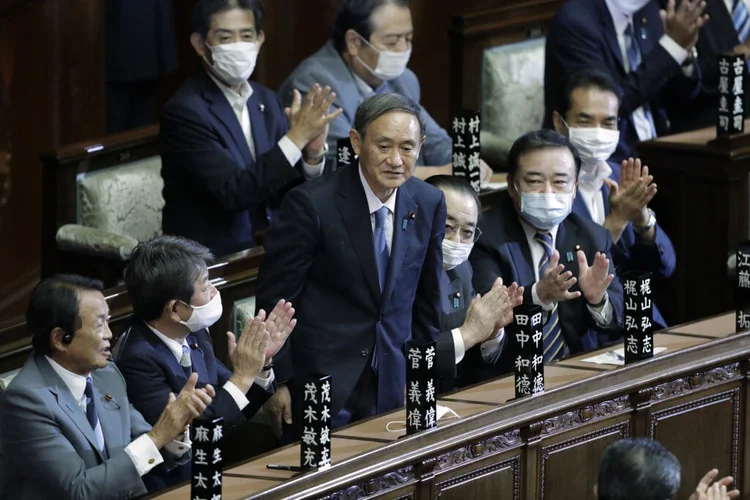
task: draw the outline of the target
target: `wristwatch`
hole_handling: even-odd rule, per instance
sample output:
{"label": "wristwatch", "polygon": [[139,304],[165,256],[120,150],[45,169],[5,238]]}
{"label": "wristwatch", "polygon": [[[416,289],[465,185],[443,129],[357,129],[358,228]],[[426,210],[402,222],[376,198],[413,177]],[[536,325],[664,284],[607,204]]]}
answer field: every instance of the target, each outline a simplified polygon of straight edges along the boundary
{"label": "wristwatch", "polygon": [[313,164],[322,160],[328,152],[329,151],[329,147],[327,141],[324,145],[322,154],[320,156],[313,158],[305,158],[304,151],[303,154],[303,159],[308,163],[313,163]]}
{"label": "wristwatch", "polygon": [[647,232],[651,229],[656,225],[656,218],[655,214],[653,210],[647,207],[647,209],[649,216],[646,224],[642,226],[633,225],[633,229],[636,234],[642,234]]}

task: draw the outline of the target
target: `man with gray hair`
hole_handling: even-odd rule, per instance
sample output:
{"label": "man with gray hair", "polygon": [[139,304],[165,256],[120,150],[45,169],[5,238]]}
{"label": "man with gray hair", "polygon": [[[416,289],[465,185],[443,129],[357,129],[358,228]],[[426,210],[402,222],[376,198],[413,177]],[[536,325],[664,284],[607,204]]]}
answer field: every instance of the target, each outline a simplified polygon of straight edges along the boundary
{"label": "man with gray hair", "polygon": [[274,418],[277,431],[281,431],[283,421],[296,426],[285,433],[285,439],[299,435],[301,383],[312,374],[332,375],[332,420],[335,427],[404,405],[405,358],[401,351],[407,340],[423,343],[436,339],[440,329],[441,307],[442,241],[445,233],[446,213],[443,192],[411,176],[424,139],[425,125],[418,103],[397,94],[379,94],[366,99],[358,108],[350,138],[359,163],[289,191],[264,239],[266,253],[260,270],[258,286],[258,308],[265,308],[283,298],[296,304],[297,330],[274,360],[279,389],[266,406]]}

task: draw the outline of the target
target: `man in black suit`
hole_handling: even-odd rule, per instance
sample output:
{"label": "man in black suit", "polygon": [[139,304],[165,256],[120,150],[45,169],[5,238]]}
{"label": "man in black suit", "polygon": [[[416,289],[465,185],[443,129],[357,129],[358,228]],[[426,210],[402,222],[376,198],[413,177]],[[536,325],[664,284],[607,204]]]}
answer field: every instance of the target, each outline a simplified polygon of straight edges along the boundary
{"label": "man in black suit", "polygon": [[[163,410],[169,395],[181,387],[192,373],[198,373],[198,387],[210,385],[216,388],[216,395],[204,415],[208,418],[223,417],[226,427],[232,428],[253,416],[275,390],[272,358],[281,347],[294,326],[292,318],[294,311],[289,303],[278,303],[267,319],[264,311],[248,322],[239,338],[228,332],[229,355],[233,368],[232,372],[216,358],[208,329],[218,320],[222,313],[221,295],[208,279],[207,261],[212,257],[208,249],[197,243],[179,237],[160,236],[136,246],[125,272],[125,279],[133,304],[134,316],[130,329],[119,343],[116,361],[128,385],[128,398],[149,423],[153,424]],[[149,491],[156,491],[189,479],[190,465],[169,470],[160,467],[144,478]]]}
{"label": "man in black suit", "polygon": [[[418,103],[397,94],[379,94],[368,98],[359,106],[350,139],[360,162],[289,191],[264,239],[266,254],[260,269],[258,304],[262,308],[281,299],[293,301],[297,312],[297,331],[276,359],[275,370],[281,386],[267,406],[280,428],[282,415],[287,423],[301,423],[301,383],[314,374],[332,375],[332,420],[334,427],[403,406],[406,373],[403,346],[408,339],[421,344],[436,339],[440,330],[441,303],[442,247],[446,221],[444,197],[439,190],[411,176],[424,139],[425,125]],[[298,427],[286,436],[300,433]]]}
{"label": "man in black suit", "polygon": [[[509,153],[508,192],[494,209],[485,214],[480,225],[482,236],[473,249],[470,259],[474,272],[474,287],[480,293],[488,291],[498,276],[508,283],[514,281],[525,287],[523,303],[541,305],[546,313],[544,332],[544,360],[548,363],[566,355],[596,348],[622,334],[620,325],[623,315],[623,294],[621,285],[615,276],[611,256],[612,239],[609,232],[589,219],[571,213],[581,159],[565,137],[553,131],[543,130],[525,134],[514,143]],[[505,349],[497,365],[500,371],[512,370],[512,349]]]}
{"label": "man in black suit", "polygon": [[468,259],[474,244],[482,235],[477,226],[481,211],[481,202],[476,192],[466,180],[457,176],[437,175],[426,179],[427,183],[440,189],[445,196],[447,216],[445,237],[443,241],[442,328],[437,344],[437,367],[441,380],[440,390],[443,392],[484,380],[485,365],[493,365],[499,358],[504,342],[504,327],[513,320],[513,308],[522,302],[524,289],[515,283],[506,288],[499,277],[485,296],[476,294],[472,285],[472,269]]}
{"label": "man in black suit", "polygon": [[165,233],[183,236],[205,245],[217,256],[239,251],[255,246],[254,231],[264,228],[286,190],[303,180],[320,176],[324,170],[328,123],[342,112],[327,112],[336,95],[314,84],[303,102],[298,91],[290,107],[285,110],[273,91],[248,80],[254,70],[257,56],[264,42],[264,11],[260,0],[198,0],[194,9],[191,42],[203,65],[202,72],[185,82],[166,105],[161,121],[160,141],[164,187],[163,229]]}
{"label": "man in black suit", "polygon": [[662,21],[658,3],[654,0],[570,0],[564,3],[550,24],[546,44],[545,79],[545,109],[544,128],[553,128],[552,117],[553,111],[565,107],[560,104],[565,98],[564,89],[571,74],[581,70],[594,69],[609,74],[624,91],[620,107],[620,141],[611,161],[619,162],[630,156],[636,157],[635,144],[669,132],[669,121],[665,108],[671,100],[683,106],[698,93],[700,86],[700,69],[692,63],[693,51],[701,27],[708,19],[702,15],[704,2],[700,0],[685,0],[676,11],[672,2]]}

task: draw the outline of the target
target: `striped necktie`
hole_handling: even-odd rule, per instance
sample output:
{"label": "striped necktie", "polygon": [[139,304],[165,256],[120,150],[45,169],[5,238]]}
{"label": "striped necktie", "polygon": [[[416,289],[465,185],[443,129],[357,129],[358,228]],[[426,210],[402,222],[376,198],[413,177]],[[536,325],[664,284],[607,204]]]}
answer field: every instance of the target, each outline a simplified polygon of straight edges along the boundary
{"label": "striped necktie", "polygon": [[94,396],[93,385],[91,377],[86,377],[86,385],[84,394],[86,399],[86,415],[89,423],[94,431],[97,443],[99,449],[106,458],[107,456],[103,434],[101,426],[96,409]]}
{"label": "striped necktie", "polygon": [[744,43],[746,40],[750,31],[750,17],[745,0],[734,0],[732,14],[733,23],[738,35],[738,39],[740,43]]}
{"label": "striped necktie", "polygon": [[[630,73],[635,72],[642,62],[640,49],[636,39],[633,35],[632,25],[629,23],[624,33],[629,69]],[[632,115],[634,124],[637,132],[639,128],[647,130],[651,137],[638,137],[642,140],[653,138],[657,136],[652,114],[648,103],[647,103],[642,106],[643,113],[646,119],[638,115],[637,110]]]}
{"label": "striped necktie", "polygon": [[[558,314],[558,304],[554,303],[553,307],[548,316],[548,320],[543,329],[544,362],[552,361],[561,356],[563,352],[564,342],[561,333]],[[552,236],[548,233],[536,233],[534,237],[542,246],[544,254],[540,261],[538,268],[540,279],[548,265],[554,250]]]}

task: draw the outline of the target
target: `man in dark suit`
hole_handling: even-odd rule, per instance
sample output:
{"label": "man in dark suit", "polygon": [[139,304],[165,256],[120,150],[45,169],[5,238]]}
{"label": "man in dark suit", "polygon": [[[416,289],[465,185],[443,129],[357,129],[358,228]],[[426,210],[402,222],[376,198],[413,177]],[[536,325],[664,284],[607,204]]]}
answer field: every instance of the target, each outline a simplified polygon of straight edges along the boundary
{"label": "man in dark suit", "polygon": [[[567,99],[561,102],[566,105],[554,112],[553,119],[556,132],[566,135],[581,157],[581,172],[578,179],[577,195],[573,204],[573,213],[592,220],[609,230],[613,241],[612,253],[618,277],[629,271],[650,271],[656,278],[667,279],[673,274],[676,266],[676,254],[670,238],[657,223],[656,214],[647,206],[658,190],[647,167],[641,167],[641,160],[631,158],[620,164],[608,160],[618,144],[618,127],[619,91],[607,74],[592,70],[574,73],[566,88]],[[666,328],[667,324],[654,303],[653,318],[657,328]]]}
{"label": "man in dark suit", "polygon": [[661,20],[658,2],[651,0],[568,0],[560,9],[550,25],[546,43],[545,92],[545,128],[552,128],[552,113],[565,98],[562,91],[571,74],[582,69],[597,69],[610,75],[624,91],[619,113],[621,117],[619,146],[613,157],[613,161],[621,161],[629,156],[635,156],[635,144],[669,132],[669,120],[664,108],[670,99],[685,105],[686,101],[695,97],[700,88],[700,70],[692,63],[693,51],[701,27],[707,19],[702,13],[701,0],[684,0],[676,12],[673,3],[664,14],[666,21]]}
{"label": "man in dark suit", "polygon": [[427,183],[440,189],[445,196],[447,217],[446,222],[446,233],[443,243],[442,322],[437,344],[437,368],[440,375],[442,392],[481,381],[486,370],[484,365],[493,365],[499,358],[504,342],[504,327],[513,320],[513,308],[522,303],[524,289],[515,283],[506,288],[499,277],[488,293],[482,296],[476,294],[472,285],[472,269],[468,259],[474,244],[482,235],[477,226],[481,211],[481,202],[476,192],[465,179],[456,176],[438,175],[426,179]]}
{"label": "man in dark suit", "polygon": [[327,112],[336,95],[315,85],[303,101],[297,92],[290,108],[285,110],[273,92],[258,84],[248,81],[265,38],[263,30],[264,13],[260,0],[198,0],[193,15],[192,44],[205,69],[184,83],[166,106],[161,121],[161,150],[164,191],[163,228],[165,233],[188,237],[210,248],[215,255],[224,255],[254,246],[254,231],[264,228],[271,213],[289,186],[323,174],[328,123],[339,115],[341,111]]}
{"label": "man in dark suit", "polygon": [[[267,319],[264,311],[248,322],[239,338],[228,332],[229,353],[233,368],[232,372],[215,357],[208,328],[222,315],[221,295],[209,281],[206,262],[212,256],[203,245],[178,237],[160,236],[136,246],[125,272],[125,280],[133,303],[134,317],[130,329],[119,343],[116,361],[128,384],[129,399],[149,423],[155,422],[172,392],[181,387],[192,373],[198,373],[198,387],[211,385],[217,388],[216,396],[204,414],[208,417],[223,417],[225,425],[230,429],[254,415],[275,389],[272,358],[281,347],[294,326],[292,318],[294,311],[289,303],[280,302]],[[150,491],[156,491],[189,479],[190,466],[170,470],[156,469],[144,480]]]}
{"label": "man in dark suit", "polygon": [[[509,153],[508,192],[495,208],[485,214],[480,225],[482,236],[473,249],[470,259],[474,272],[474,288],[481,293],[487,291],[498,276],[508,283],[514,281],[525,287],[523,303],[541,305],[546,314],[544,330],[544,361],[549,362],[567,355],[596,348],[622,333],[623,301],[622,287],[614,274],[611,253],[612,239],[608,231],[591,221],[571,213],[580,163],[580,159],[567,139],[553,131],[544,130],[525,134],[514,143]],[[512,370],[512,349],[504,349],[497,367],[500,372]]]}
{"label": "man in dark suit", "polygon": [[195,389],[197,377],[193,376],[182,385],[179,396],[170,395],[164,403],[152,428],[129,402],[124,379],[114,364],[109,362],[111,333],[107,323],[109,310],[100,282],[73,275],[59,275],[40,282],[34,290],[27,313],[27,322],[34,350],[20,372],[2,395],[0,421],[0,497],[17,499],[66,498],[86,499],[113,498],[134,498],[146,493],[142,477],[161,463],[171,466],[189,461],[189,444],[182,441],[185,427],[211,403],[214,388]]}
{"label": "man in dark suit", "polygon": [[[282,385],[267,406],[280,428],[282,415],[288,423],[292,423],[290,408],[294,404],[295,425],[301,421],[301,400],[295,395],[306,379],[314,374],[332,375],[332,415],[334,427],[403,406],[405,383],[405,358],[401,350],[408,339],[421,344],[436,339],[440,330],[442,255],[441,247],[446,223],[444,198],[439,190],[411,176],[424,139],[425,126],[418,103],[397,94],[377,94],[361,103],[350,136],[354,150],[359,156],[359,164],[340,169],[325,178],[304,184],[288,193],[264,241],[266,254],[260,270],[258,304],[263,308],[283,298],[294,302],[297,312],[297,332],[276,360],[276,373]],[[299,434],[299,424],[289,435]]]}

